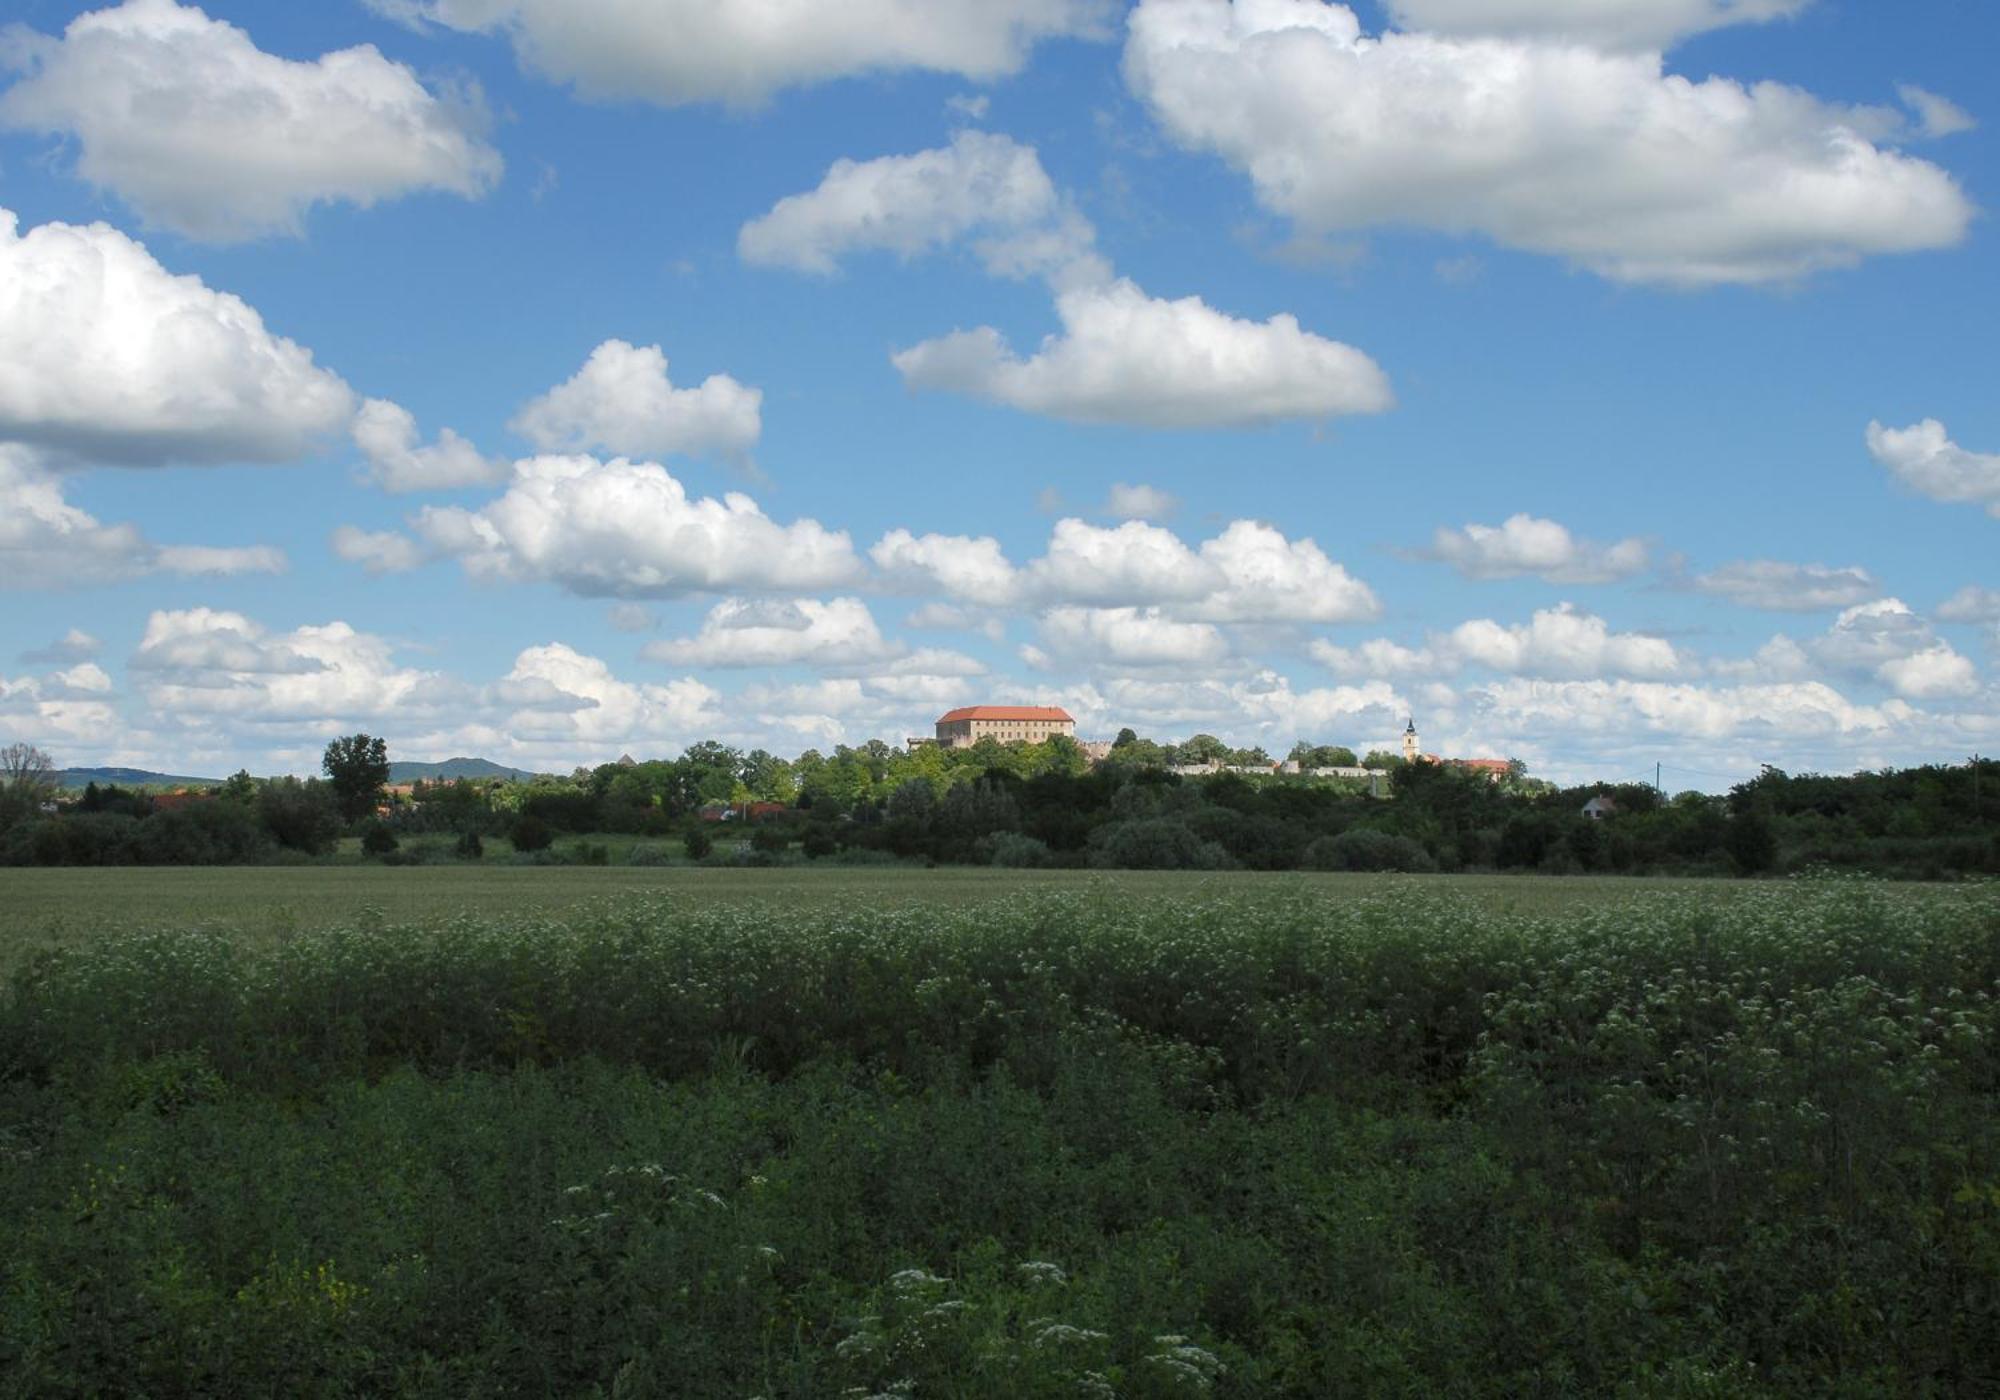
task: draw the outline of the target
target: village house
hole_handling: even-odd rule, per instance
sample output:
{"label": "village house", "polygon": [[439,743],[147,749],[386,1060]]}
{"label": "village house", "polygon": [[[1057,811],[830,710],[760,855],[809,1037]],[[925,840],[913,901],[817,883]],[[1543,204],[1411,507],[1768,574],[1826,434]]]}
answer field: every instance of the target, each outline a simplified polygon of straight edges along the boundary
{"label": "village house", "polygon": [[911,738],[910,747],[921,747],[928,743],[949,748],[966,748],[988,737],[1002,743],[1022,742],[1037,743],[1055,735],[1075,739],[1076,721],[1063,709],[1052,707],[977,705],[951,710],[937,720],[934,739]]}

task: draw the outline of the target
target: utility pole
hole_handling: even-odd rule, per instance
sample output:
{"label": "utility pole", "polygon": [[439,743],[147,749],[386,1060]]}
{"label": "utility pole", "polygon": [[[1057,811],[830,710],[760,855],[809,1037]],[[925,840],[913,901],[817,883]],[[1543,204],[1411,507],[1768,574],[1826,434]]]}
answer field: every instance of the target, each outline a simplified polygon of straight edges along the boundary
{"label": "utility pole", "polygon": [[1660,762],[1656,761],[1656,772],[1655,785],[1656,797],[1663,796],[1661,781],[1661,770],[1662,766]]}

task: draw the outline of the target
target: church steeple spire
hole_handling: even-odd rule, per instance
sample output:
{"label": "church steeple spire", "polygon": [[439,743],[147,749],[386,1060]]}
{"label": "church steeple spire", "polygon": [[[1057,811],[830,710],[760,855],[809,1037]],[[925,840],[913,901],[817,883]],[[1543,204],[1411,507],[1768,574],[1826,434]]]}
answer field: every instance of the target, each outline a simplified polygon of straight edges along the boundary
{"label": "church steeple spire", "polygon": [[1412,715],[1408,720],[1403,738],[1404,760],[1409,763],[1415,763],[1421,755],[1420,739]]}

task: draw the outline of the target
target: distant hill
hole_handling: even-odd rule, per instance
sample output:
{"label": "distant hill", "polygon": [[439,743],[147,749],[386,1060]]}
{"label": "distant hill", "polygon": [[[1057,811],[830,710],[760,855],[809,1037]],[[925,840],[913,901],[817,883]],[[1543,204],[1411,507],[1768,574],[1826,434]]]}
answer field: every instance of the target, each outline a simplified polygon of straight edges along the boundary
{"label": "distant hill", "polygon": [[390,763],[389,782],[395,784],[423,781],[451,780],[460,778],[526,780],[538,776],[532,772],[502,765],[481,758],[455,757],[438,762],[399,761]]}
{"label": "distant hill", "polygon": [[103,785],[116,785],[127,788],[146,787],[198,787],[219,785],[221,779],[172,775],[124,767],[97,767],[93,768],[70,768],[57,770],[56,776],[59,786],[65,789],[83,789],[93,782]]}

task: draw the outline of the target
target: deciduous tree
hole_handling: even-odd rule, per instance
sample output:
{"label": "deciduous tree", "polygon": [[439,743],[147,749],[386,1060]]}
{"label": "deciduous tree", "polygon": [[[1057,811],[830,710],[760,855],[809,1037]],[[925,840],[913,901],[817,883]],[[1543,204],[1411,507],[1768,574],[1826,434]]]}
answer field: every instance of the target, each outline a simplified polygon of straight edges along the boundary
{"label": "deciduous tree", "polygon": [[386,740],[364,734],[356,734],[334,740],[327,746],[323,758],[323,769],[332,786],[337,806],[344,821],[355,821],[373,811],[379,803],[389,775]]}

